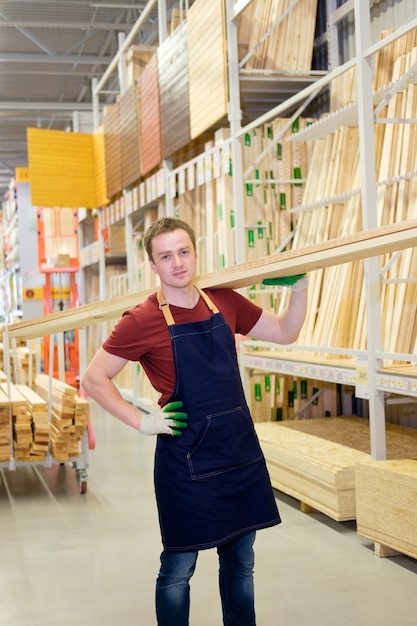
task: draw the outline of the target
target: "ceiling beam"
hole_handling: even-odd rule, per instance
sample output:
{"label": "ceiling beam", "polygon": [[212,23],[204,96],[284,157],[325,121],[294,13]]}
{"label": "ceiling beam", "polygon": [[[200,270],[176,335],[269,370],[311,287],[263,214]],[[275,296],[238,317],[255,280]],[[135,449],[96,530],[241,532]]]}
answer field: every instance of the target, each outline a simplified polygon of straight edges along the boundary
{"label": "ceiling beam", "polygon": [[51,55],[14,52],[15,53],[0,52],[0,62],[21,63],[30,63],[37,64],[41,63],[46,64],[51,64],[55,63],[62,64],[77,64],[100,65],[109,65],[112,60],[112,56],[79,55]]}
{"label": "ceiling beam", "polygon": [[70,111],[92,111],[92,107],[91,103],[71,102],[51,102],[45,101],[41,102],[13,101],[0,101],[0,110],[21,111],[38,111],[42,110],[47,111],[55,111],[59,112]]}
{"label": "ceiling beam", "polygon": [[[91,29],[105,31],[111,31],[115,30],[120,31],[130,31],[132,25],[120,23],[95,22],[91,23],[87,22],[68,22],[64,21],[58,22],[51,22],[28,20],[0,20],[0,27],[12,27],[33,28],[50,29],[75,30],[79,31]],[[144,25],[142,29],[150,29],[151,25]]]}

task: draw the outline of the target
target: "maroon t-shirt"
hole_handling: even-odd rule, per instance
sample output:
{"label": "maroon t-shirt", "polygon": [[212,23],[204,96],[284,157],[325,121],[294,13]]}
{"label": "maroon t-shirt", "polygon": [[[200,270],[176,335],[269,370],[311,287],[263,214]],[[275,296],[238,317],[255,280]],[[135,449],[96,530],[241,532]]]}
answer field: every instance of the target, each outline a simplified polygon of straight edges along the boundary
{"label": "maroon t-shirt", "polygon": [[[175,384],[175,372],[170,337],[165,319],[158,305],[156,294],[152,294],[146,301],[129,311],[125,312],[103,345],[104,350],[112,354],[131,361],[140,362],[152,385],[162,396],[160,400],[162,405],[171,397]],[[223,315],[233,334],[238,333],[245,335],[251,330],[260,317],[263,309],[231,289],[206,289],[207,293]],[[180,324],[207,319],[211,313],[201,296],[195,307],[191,309],[170,305],[170,309],[176,323]]]}

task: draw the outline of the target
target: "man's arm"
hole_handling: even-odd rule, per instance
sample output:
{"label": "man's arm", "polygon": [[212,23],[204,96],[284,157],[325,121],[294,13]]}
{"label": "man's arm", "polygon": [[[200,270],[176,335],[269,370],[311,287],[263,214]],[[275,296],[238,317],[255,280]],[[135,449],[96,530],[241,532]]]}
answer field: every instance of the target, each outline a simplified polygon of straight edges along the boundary
{"label": "man's arm", "polygon": [[162,408],[156,405],[148,407],[142,413],[131,404],[124,400],[112,380],[122,369],[128,361],[120,357],[110,354],[101,347],[88,366],[82,380],[82,386],[86,393],[104,409],[119,420],[146,435],[165,434],[178,437],[187,426],[188,414],[180,410],[184,404],[180,401],[170,402]]}
{"label": "man's arm", "polygon": [[247,335],[259,340],[274,342],[283,345],[293,343],[297,338],[305,319],[307,307],[307,301],[308,289],[306,288],[299,291],[291,291],[289,303],[286,309],[278,315],[272,313],[264,310],[257,322]]}
{"label": "man's arm", "polygon": [[124,400],[117,388],[111,380],[121,371],[128,361],[120,357],[111,354],[100,348],[88,366],[82,380],[82,387],[88,395],[94,400],[104,409],[112,415],[124,423],[138,430],[140,429],[141,421],[141,413],[132,405]]}

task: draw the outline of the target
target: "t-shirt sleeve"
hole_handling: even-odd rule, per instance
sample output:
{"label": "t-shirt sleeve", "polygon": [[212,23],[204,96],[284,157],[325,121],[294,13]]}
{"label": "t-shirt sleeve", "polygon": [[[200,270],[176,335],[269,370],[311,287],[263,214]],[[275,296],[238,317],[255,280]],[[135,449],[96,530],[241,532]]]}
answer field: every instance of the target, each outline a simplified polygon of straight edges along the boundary
{"label": "t-shirt sleeve", "polygon": [[248,334],[259,319],[263,310],[260,306],[233,290],[228,289],[212,290],[210,294],[225,317],[232,331],[244,335]]}
{"label": "t-shirt sleeve", "polygon": [[140,349],[139,342],[140,334],[138,330],[137,320],[128,312],[123,315],[119,320],[108,337],[104,342],[102,346],[105,351],[116,356],[130,360],[135,361],[139,360],[140,354]]}

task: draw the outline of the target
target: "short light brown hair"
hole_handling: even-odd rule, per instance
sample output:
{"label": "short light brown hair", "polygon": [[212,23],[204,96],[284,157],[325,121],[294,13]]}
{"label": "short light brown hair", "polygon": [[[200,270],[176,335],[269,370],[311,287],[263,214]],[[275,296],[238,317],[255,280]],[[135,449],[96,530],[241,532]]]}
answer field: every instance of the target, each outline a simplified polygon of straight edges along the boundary
{"label": "short light brown hair", "polygon": [[143,243],[149,260],[153,262],[152,249],[152,242],[155,237],[161,234],[174,231],[174,230],[181,229],[185,231],[190,237],[194,250],[196,250],[196,238],[194,230],[188,223],[177,217],[162,217],[152,224],[145,233]]}

